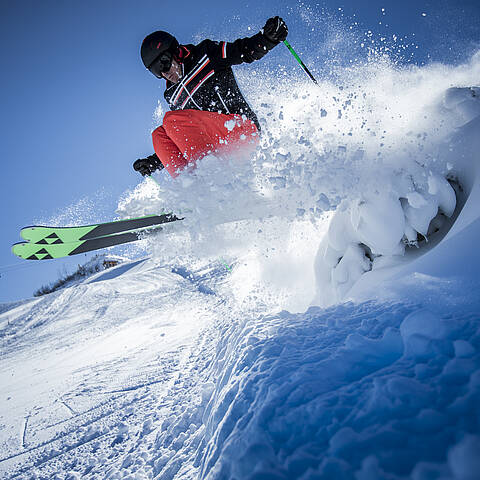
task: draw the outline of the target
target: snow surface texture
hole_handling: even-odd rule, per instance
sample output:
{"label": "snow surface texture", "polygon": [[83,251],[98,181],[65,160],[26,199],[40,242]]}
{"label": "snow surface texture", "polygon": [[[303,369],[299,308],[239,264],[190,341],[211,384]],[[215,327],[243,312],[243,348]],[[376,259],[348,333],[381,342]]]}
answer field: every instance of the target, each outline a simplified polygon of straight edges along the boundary
{"label": "snow surface texture", "polygon": [[[225,269],[191,272],[181,268],[175,273],[148,260],[118,267],[92,278],[89,283],[25,303],[3,313],[0,318],[2,335],[1,459],[0,468],[5,478],[270,478],[425,479],[437,478],[474,479],[478,471],[480,376],[479,298],[462,283],[431,277],[406,278],[388,289],[414,301],[346,304],[325,310],[313,306],[304,314],[273,314],[232,302]],[[479,228],[470,237],[478,238]],[[478,293],[478,283],[470,285]]]}
{"label": "snow surface texture", "polygon": [[[480,451],[480,313],[479,282],[480,256],[475,247],[480,236],[478,159],[480,124],[477,89],[467,88],[480,78],[479,54],[469,64],[456,68],[437,65],[404,71],[377,63],[346,75],[343,88],[324,82],[320,91],[303,84],[297,92],[273,92],[260,111],[273,111],[260,148],[252,158],[226,167],[221,159],[207,158],[191,177],[161,181],[161,189],[149,181],[125,196],[118,210],[127,216],[180,206],[187,212],[185,221],[167,226],[157,237],[143,241],[152,256],[101,272],[79,285],[43,297],[0,307],[0,473],[4,478],[187,479],[442,479],[469,480],[478,479]],[[340,228],[351,228],[348,245],[335,245],[356,276],[360,259],[375,264],[351,286],[348,295],[357,301],[324,307],[308,306],[319,294],[318,243],[341,241]],[[452,193],[444,178],[455,174],[468,197],[454,225],[433,249],[422,248],[398,264],[401,237],[416,241],[408,225],[420,233],[439,208],[448,216],[454,206]],[[343,295],[340,271],[330,285],[332,295]],[[381,219],[388,224],[388,236],[377,226]],[[363,244],[369,247],[372,258],[362,258]]]}

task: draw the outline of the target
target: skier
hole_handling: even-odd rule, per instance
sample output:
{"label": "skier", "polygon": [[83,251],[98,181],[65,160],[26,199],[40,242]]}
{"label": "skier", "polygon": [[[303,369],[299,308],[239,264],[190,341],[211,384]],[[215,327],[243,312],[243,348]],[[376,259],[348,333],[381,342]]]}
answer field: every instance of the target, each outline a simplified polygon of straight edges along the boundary
{"label": "skier", "polygon": [[141,57],[146,68],[158,78],[166,78],[166,88],[164,96],[172,111],[166,113],[162,125],[153,131],[152,136],[155,153],[146,158],[135,160],[133,168],[144,176],[165,168],[174,179],[188,166],[194,166],[196,160],[211,152],[223,152],[257,143],[260,127],[257,117],[244,98],[234,77],[231,66],[260,59],[287,37],[288,29],[282,18],[277,16],[267,20],[263,29],[252,37],[242,38],[232,42],[217,42],[207,39],[196,45],[180,45],[174,37],[165,31],[156,31],[145,38],[141,47]]}

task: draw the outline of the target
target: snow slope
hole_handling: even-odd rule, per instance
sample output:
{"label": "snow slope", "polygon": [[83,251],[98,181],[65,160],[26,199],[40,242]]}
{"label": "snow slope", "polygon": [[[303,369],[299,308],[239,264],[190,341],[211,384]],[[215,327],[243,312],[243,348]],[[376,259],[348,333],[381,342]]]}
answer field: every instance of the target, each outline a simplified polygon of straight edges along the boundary
{"label": "snow slope", "polygon": [[[225,167],[219,159],[209,157],[193,175],[174,182],[160,178],[161,188],[147,182],[125,196],[118,209],[128,216],[179,204],[190,213],[184,222],[129,250],[132,257],[147,249],[150,256],[101,272],[75,287],[0,308],[0,474],[3,478],[320,479],[476,479],[480,470],[480,378],[479,279],[480,256],[475,249],[480,233],[478,160],[480,124],[477,90],[469,89],[480,69],[479,55],[468,64],[455,68],[438,65],[407,71],[377,64],[353,75],[342,90],[324,81],[322,93],[310,90],[276,93],[260,111],[273,110],[282,122],[272,122],[255,157]],[[347,249],[396,229],[399,217],[406,234],[406,218],[434,218],[437,207],[452,213],[451,192],[443,180],[448,174],[454,175],[465,192],[451,230],[447,220],[439,232],[444,235],[432,249],[428,243],[403,256],[393,249],[371,250],[373,267],[343,289],[338,275],[326,279],[319,258],[337,217],[356,210],[356,227],[340,257],[348,259],[348,272],[356,269],[358,255],[347,256]],[[398,194],[393,206],[362,196],[377,191],[380,199],[393,192]],[[392,234],[381,245],[400,244],[401,238]],[[400,191],[405,173],[415,188]],[[318,297],[325,286],[332,290],[327,302]],[[389,216],[397,201],[404,216]],[[303,104],[303,109],[294,108],[291,95]],[[367,214],[357,206],[374,204]],[[364,95],[357,91],[360,78]],[[389,126],[391,135],[380,134]]]}

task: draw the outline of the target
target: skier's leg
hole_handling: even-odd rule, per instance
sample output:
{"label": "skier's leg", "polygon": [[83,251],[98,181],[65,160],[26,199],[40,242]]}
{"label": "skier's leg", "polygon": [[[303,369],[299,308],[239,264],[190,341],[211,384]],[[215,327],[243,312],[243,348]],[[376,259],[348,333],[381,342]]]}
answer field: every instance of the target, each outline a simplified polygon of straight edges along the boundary
{"label": "skier's leg", "polygon": [[255,146],[258,142],[259,137],[257,128],[251,120],[243,118],[239,115],[228,115],[212,112],[193,110],[172,111],[165,114],[163,126],[167,134],[175,143],[188,160],[192,162],[209,153],[216,152],[224,153],[233,149],[251,144]]}
{"label": "skier's leg", "polygon": [[258,144],[259,134],[257,128],[253,122],[238,115],[227,115],[214,112],[191,110],[167,112],[164,117],[163,126],[156,129],[152,134],[153,142],[155,151],[169,173],[174,178],[189,164],[194,164],[196,160],[209,153],[229,153],[238,148],[254,148]]}
{"label": "skier's leg", "polygon": [[215,143],[207,131],[208,116],[211,112],[191,110],[183,110],[181,111],[175,111],[167,112],[164,117],[163,124],[166,133],[175,143],[183,155],[191,162],[193,162],[206,154],[215,150]]}
{"label": "skier's leg", "polygon": [[220,138],[219,151],[222,153],[232,153],[239,150],[243,152],[254,150],[258,144],[260,139],[259,132],[254,122],[237,114],[232,114],[230,115],[222,115],[222,117],[229,117],[220,119],[223,125],[224,131]]}
{"label": "skier's leg", "polygon": [[176,177],[179,171],[183,169],[187,165],[188,161],[183,155],[179,148],[175,143],[168,135],[163,127],[161,126],[152,132],[152,139],[155,152],[166,169],[172,177]]}

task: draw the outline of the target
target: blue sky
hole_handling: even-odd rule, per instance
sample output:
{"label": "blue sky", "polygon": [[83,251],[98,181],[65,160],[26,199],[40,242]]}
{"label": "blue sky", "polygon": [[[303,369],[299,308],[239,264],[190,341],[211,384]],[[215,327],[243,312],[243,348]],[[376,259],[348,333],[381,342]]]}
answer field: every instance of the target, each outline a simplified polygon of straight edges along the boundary
{"label": "blue sky", "polygon": [[[290,28],[289,39],[317,75],[328,75],[331,63],[358,59],[363,53],[350,47],[347,36],[342,48],[335,53],[322,51],[321,46],[333,28],[361,38],[370,29],[374,38],[398,36],[407,47],[401,62],[421,64],[432,61],[455,63],[463,62],[477,48],[480,37],[480,4],[478,0],[398,1],[352,1],[295,2],[281,0],[243,3],[232,1],[175,2],[141,1],[46,1],[3,2],[0,8],[1,110],[0,118],[2,171],[0,192],[2,231],[0,246],[0,302],[29,297],[35,289],[56,279],[62,270],[70,271],[85,260],[83,256],[44,262],[25,262],[11,255],[10,244],[21,240],[18,233],[21,227],[58,218],[65,223],[70,220],[88,223],[113,219],[119,195],[142,180],[130,167],[135,159],[153,153],[149,134],[153,126],[153,113],[165,85],[145,70],[139,57],[139,47],[144,36],[157,29],[169,30],[183,43],[191,43],[204,37],[230,40],[255,33],[270,15],[284,16]],[[278,47],[264,61],[268,68],[298,68],[286,50]]]}

